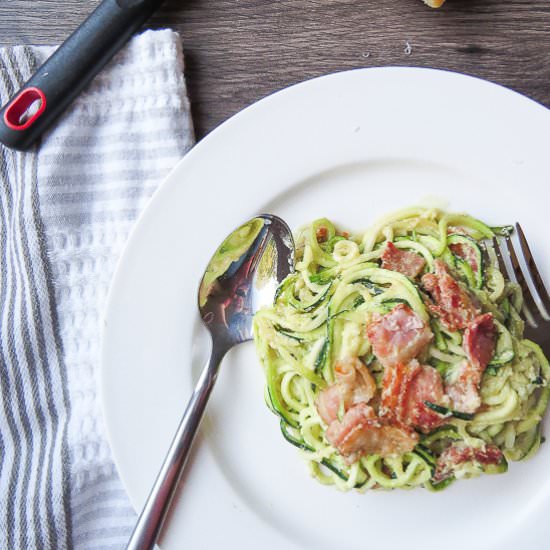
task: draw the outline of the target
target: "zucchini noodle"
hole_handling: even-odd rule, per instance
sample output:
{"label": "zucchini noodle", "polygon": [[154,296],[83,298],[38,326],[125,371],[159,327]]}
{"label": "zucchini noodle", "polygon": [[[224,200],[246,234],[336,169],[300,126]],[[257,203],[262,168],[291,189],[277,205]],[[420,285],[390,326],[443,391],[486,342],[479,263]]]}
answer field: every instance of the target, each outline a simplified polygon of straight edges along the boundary
{"label": "zucchini noodle", "polygon": [[[277,291],[273,306],[261,309],[254,318],[254,334],[257,350],[266,374],[265,400],[268,406],[280,419],[281,433],[287,441],[299,448],[313,476],[321,483],[333,485],[342,490],[380,488],[386,489],[424,487],[433,490],[443,489],[457,478],[507,471],[507,462],[484,466],[472,461],[460,465],[449,479],[436,483],[432,480],[438,457],[451,443],[461,443],[477,449],[489,444],[498,446],[506,459],[516,461],[528,458],[536,452],[542,441],[540,424],[549,400],[550,365],[539,346],[523,337],[521,289],[502,274],[490,239],[507,228],[491,228],[466,214],[454,214],[426,208],[409,208],[385,217],[363,234],[354,236],[341,232],[327,219],[319,219],[298,231],[296,238],[296,271],[284,280]],[[423,363],[437,369],[444,381],[452,379],[466,355],[462,345],[463,331],[449,329],[425,306],[428,299],[420,281],[381,267],[381,256],[387,241],[393,242],[396,248],[417,253],[425,262],[424,273],[433,272],[436,259],[444,261],[453,276],[479,306],[482,313],[492,313],[496,332],[495,352],[482,377],[479,389],[481,405],[476,413],[462,418],[449,418],[446,424],[429,433],[420,433],[414,451],[395,456],[363,455],[351,465],[325,438],[327,426],[319,415],[317,401],[320,392],[335,382],[335,364],[350,357],[361,358],[381,391],[384,368],[372,352],[366,328],[374,316],[388,313],[398,304],[406,304],[430,327],[435,337],[422,355]],[[453,245],[466,245],[475,256],[477,269],[453,251]]]}

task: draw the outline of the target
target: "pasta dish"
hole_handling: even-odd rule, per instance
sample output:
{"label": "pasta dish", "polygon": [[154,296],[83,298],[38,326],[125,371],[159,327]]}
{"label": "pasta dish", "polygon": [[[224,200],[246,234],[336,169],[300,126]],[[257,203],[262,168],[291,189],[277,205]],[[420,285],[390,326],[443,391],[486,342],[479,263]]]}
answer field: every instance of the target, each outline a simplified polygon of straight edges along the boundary
{"label": "pasta dish", "polygon": [[351,489],[424,487],[433,490],[441,490],[458,479],[507,471],[508,462],[532,457],[541,444],[541,421],[549,399],[550,365],[537,344],[524,338],[521,289],[502,274],[491,239],[512,230],[508,227],[492,228],[469,215],[424,208],[409,208],[383,218],[363,234],[353,235],[337,229],[328,219],[318,219],[296,234],[296,270],[280,284],[272,306],[258,311],[254,323],[255,342],[266,376],[265,402],[279,418],[283,437],[301,450],[314,478],[343,490]]}

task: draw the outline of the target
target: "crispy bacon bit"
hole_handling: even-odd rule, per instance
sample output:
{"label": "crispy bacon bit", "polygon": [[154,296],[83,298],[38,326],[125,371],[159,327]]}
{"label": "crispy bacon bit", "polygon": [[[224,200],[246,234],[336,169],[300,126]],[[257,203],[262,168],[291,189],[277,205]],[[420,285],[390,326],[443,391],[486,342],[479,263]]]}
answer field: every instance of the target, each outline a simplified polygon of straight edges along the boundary
{"label": "crispy bacon bit", "polygon": [[474,247],[463,243],[455,243],[450,245],[449,244],[449,248],[454,255],[466,261],[471,267],[475,274],[479,268],[477,260],[477,256]]}
{"label": "crispy bacon bit", "polygon": [[418,363],[415,361],[408,364],[399,363],[394,365],[385,367],[381,400],[380,413],[384,416],[397,422],[401,422],[404,415],[405,404],[410,384],[418,369]]}
{"label": "crispy bacon bit", "polygon": [[319,413],[324,422],[328,425],[337,418],[339,409],[344,401],[344,395],[342,395],[342,387],[338,384],[332,384],[320,392],[318,396],[316,405]]}
{"label": "crispy bacon bit", "polygon": [[463,338],[463,347],[472,365],[483,372],[492,358],[495,350],[496,340],[496,327],[491,313],[486,313],[477,317],[469,324],[464,333]]}
{"label": "crispy bacon bit", "polygon": [[437,370],[429,366],[422,366],[416,361],[412,361],[408,364],[399,364],[386,368],[384,375],[382,395],[381,412],[382,416],[400,425],[413,426],[426,434],[445,423],[447,418],[427,407],[425,401],[440,405],[446,404],[442,380]]}
{"label": "crispy bacon bit", "polygon": [[440,260],[434,261],[435,273],[425,274],[422,278],[422,282],[426,291],[430,293],[435,303],[427,305],[431,312],[439,317],[444,325],[450,330],[455,330],[464,329],[469,323],[473,321],[478,312],[469,294],[459,286],[456,280],[449,274],[446,264]]}
{"label": "crispy bacon bit", "polygon": [[346,459],[347,464],[351,464],[364,455],[376,454],[384,457],[403,454],[412,450],[418,441],[418,435],[414,432],[398,427],[385,424],[375,414],[373,409],[366,404],[362,403],[351,407],[345,414],[340,423],[337,419],[332,422],[326,432],[326,438]]}
{"label": "crispy bacon bit", "polygon": [[367,334],[375,355],[385,367],[400,363],[407,363],[419,354],[433,338],[431,330],[426,324],[411,308],[404,304],[399,304],[388,313],[369,324],[367,328]]}
{"label": "crispy bacon bit", "polygon": [[376,391],[376,383],[372,375],[365,365],[357,358],[337,362],[335,368],[336,382],[320,392],[317,401],[317,408],[320,415],[324,422],[328,425],[336,419],[342,407],[344,412],[350,407],[359,403],[368,403],[372,398]]}
{"label": "crispy bacon bit", "polygon": [[322,226],[316,230],[316,237],[318,242],[323,243],[321,242],[326,242],[328,235],[328,230],[326,227]]}
{"label": "crispy bacon bit", "polygon": [[[353,388],[352,397],[351,401],[353,404],[362,403],[362,402],[367,403],[374,397],[377,389],[375,380],[373,376],[366,366],[357,357],[351,361],[355,372],[355,384]],[[337,370],[341,370],[340,362],[337,366]],[[337,372],[336,376],[338,380],[339,375]]]}
{"label": "crispy bacon bit", "polygon": [[429,433],[446,422],[446,418],[442,416],[425,405],[426,401],[436,404],[442,404],[444,401],[444,395],[442,379],[438,371],[430,366],[421,366],[411,383],[408,396],[404,419],[406,423],[414,426],[425,433]]}
{"label": "crispy bacon bit", "polygon": [[495,348],[496,328],[491,313],[486,313],[475,318],[468,326],[464,332],[463,339],[463,346],[468,358],[460,363],[456,368],[451,378],[446,381],[445,391],[452,401],[454,410],[467,413],[476,413],[482,404],[479,390],[483,373],[494,353]]}
{"label": "crispy bacon bit", "polygon": [[398,249],[393,242],[388,241],[381,257],[382,263],[381,268],[390,270],[397,271],[409,277],[413,278],[417,277],[424,267],[426,262],[420,255],[414,252]]}
{"label": "crispy bacon bit", "polygon": [[449,447],[442,453],[437,462],[436,471],[432,479],[436,482],[442,481],[452,475],[456,466],[469,462],[476,462],[483,465],[498,465],[503,459],[503,453],[497,446],[490,444],[485,445],[480,448],[467,447],[457,444]]}
{"label": "crispy bacon bit", "polygon": [[451,400],[453,409],[460,412],[469,413],[476,413],[481,405],[481,398],[479,393],[482,371],[472,365],[466,360],[464,360],[456,366],[452,377],[446,381],[445,387],[445,391]]}

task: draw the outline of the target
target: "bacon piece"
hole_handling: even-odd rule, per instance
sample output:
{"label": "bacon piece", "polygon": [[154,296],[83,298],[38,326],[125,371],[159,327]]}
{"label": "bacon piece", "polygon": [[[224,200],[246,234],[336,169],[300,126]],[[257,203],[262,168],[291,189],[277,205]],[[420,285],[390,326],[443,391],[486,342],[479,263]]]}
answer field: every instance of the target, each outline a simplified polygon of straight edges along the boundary
{"label": "bacon piece", "polygon": [[453,409],[460,412],[469,413],[476,413],[481,405],[481,398],[479,393],[482,371],[474,366],[465,359],[454,368],[456,369],[451,378],[446,381],[445,388],[445,392],[451,400]]}
{"label": "bacon piece", "polygon": [[431,312],[439,317],[441,321],[448,329],[453,331],[465,328],[469,323],[473,321],[478,312],[469,294],[459,286],[456,280],[449,274],[446,264],[440,260],[435,260],[434,264],[435,268],[435,273],[425,274],[422,278],[422,283],[426,291],[430,293],[435,303],[427,305]]}
{"label": "bacon piece", "polygon": [[438,482],[450,477],[453,473],[456,466],[469,462],[476,462],[483,465],[499,465],[503,459],[503,452],[496,446],[491,444],[487,444],[480,448],[466,447],[457,443],[457,445],[452,445],[445,450],[437,460],[436,470],[432,480]]}
{"label": "bacon piece", "polygon": [[319,414],[324,422],[328,425],[337,418],[339,409],[344,401],[345,397],[342,393],[342,389],[340,385],[336,384],[332,384],[319,393],[316,404]]}
{"label": "bacon piece", "polygon": [[363,403],[367,403],[374,397],[377,389],[376,382],[373,376],[366,366],[358,359],[356,357],[353,362],[354,369],[356,374],[356,383],[352,393],[352,404]]}
{"label": "bacon piece", "polygon": [[440,405],[447,404],[443,389],[443,383],[440,375],[437,370],[429,366],[420,365],[417,361],[413,361],[408,364],[399,364],[386,368],[384,375],[383,384],[381,410],[381,415],[400,425],[413,426],[426,434],[445,423],[448,419],[425,405],[425,401]]}
{"label": "bacon piece", "polygon": [[372,398],[376,391],[376,383],[372,375],[365,365],[357,358],[351,358],[343,361],[339,361],[335,367],[336,382],[320,392],[317,401],[317,408],[320,415],[324,422],[328,425],[336,419],[341,406],[345,412],[351,406],[360,403],[368,403]]}
{"label": "bacon piece", "polygon": [[483,372],[492,358],[495,350],[496,340],[496,327],[491,313],[486,313],[476,317],[468,326],[465,331],[463,337],[463,347],[472,365]]}
{"label": "bacon piece", "polygon": [[390,270],[397,271],[409,277],[414,278],[422,271],[426,263],[424,259],[417,253],[400,249],[395,246],[393,242],[388,241],[381,257],[382,263],[381,268]]}
{"label": "bacon piece", "polygon": [[328,237],[328,230],[325,226],[320,226],[316,231],[316,237],[318,242],[321,243],[326,242]]}
{"label": "bacon piece", "polygon": [[419,354],[433,338],[431,330],[426,324],[411,308],[404,304],[399,304],[388,313],[369,324],[367,328],[367,334],[375,355],[385,367],[400,363],[407,363]]}
{"label": "bacon piece", "polygon": [[455,410],[467,413],[476,413],[481,405],[479,390],[483,373],[494,353],[495,348],[496,330],[492,314],[487,313],[478,316],[468,326],[464,332],[463,339],[463,346],[468,358],[455,367],[455,371],[446,383],[445,390],[451,401]]}
{"label": "bacon piece", "polygon": [[429,408],[425,403],[427,401],[432,403],[441,405],[444,401],[443,383],[439,372],[435,369],[429,366],[421,366],[411,383],[405,411],[404,421],[414,426],[424,433],[428,433],[447,422],[445,417]]}
{"label": "bacon piece", "polygon": [[383,423],[375,414],[373,409],[366,404],[362,403],[351,407],[345,414],[340,423],[337,419],[331,423],[325,434],[328,441],[345,457],[348,464],[352,464],[362,456],[375,454],[384,457],[403,454],[412,450],[418,441],[418,435],[412,431]]}
{"label": "bacon piece", "polygon": [[477,272],[479,268],[478,264],[477,257],[475,250],[472,246],[462,243],[455,243],[448,246],[454,255],[466,261],[471,267],[474,273],[478,273]]}
{"label": "bacon piece", "polygon": [[405,404],[410,384],[418,368],[418,362],[412,362],[409,364],[400,363],[385,367],[380,408],[380,414],[394,421],[401,423],[404,415]]}

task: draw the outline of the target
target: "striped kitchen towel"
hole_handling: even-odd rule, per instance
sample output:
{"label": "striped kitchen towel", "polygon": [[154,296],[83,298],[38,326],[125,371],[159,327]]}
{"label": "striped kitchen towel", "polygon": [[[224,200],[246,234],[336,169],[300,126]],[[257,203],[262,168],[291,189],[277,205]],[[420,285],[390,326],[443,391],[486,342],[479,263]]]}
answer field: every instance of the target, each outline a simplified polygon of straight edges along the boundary
{"label": "striped kitchen towel", "polygon": [[[131,227],[164,176],[193,144],[192,123],[183,75],[183,58],[178,35],[168,30],[148,32],[134,38],[81,96],[36,149],[25,154],[0,148],[0,549],[124,548],[136,518],[119,480],[106,442],[98,396],[98,375],[100,352],[100,325],[110,279]],[[23,46],[0,49],[0,102],[4,102],[52,52],[52,48]]]}

